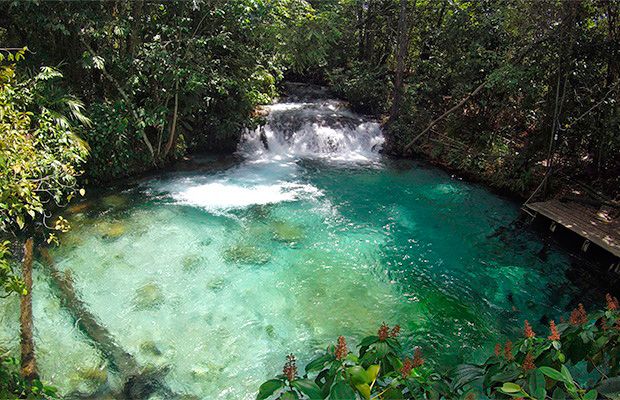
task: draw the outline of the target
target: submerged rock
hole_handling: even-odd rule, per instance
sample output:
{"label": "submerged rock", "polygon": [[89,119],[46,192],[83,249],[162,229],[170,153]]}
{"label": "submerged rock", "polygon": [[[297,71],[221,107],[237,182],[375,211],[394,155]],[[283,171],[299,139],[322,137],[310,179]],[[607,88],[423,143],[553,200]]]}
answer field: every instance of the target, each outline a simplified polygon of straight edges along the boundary
{"label": "submerged rock", "polygon": [[123,235],[126,231],[126,227],[123,223],[119,222],[104,222],[98,225],[98,230],[102,237],[105,238],[115,239]]}
{"label": "submerged rock", "polygon": [[273,339],[274,338],[277,336],[276,333],[275,329],[273,325],[270,324],[265,327],[265,331],[268,337]]}
{"label": "submerged rock", "polygon": [[89,201],[85,201],[72,205],[67,208],[67,210],[69,214],[73,214],[82,213],[88,210],[92,205],[93,204]]}
{"label": "submerged rock", "polygon": [[272,206],[271,204],[258,204],[251,206],[249,210],[250,213],[254,218],[259,220],[268,218],[271,212]]}
{"label": "submerged rock", "polygon": [[149,283],[137,289],[134,295],[132,302],[135,309],[140,310],[158,309],[163,303],[164,299],[162,290],[157,284],[153,283]]}
{"label": "submerged rock", "polygon": [[195,254],[191,254],[184,257],[182,261],[182,266],[184,271],[192,271],[196,269],[201,266],[204,262],[204,258],[199,255]]}
{"label": "submerged rock", "polygon": [[81,378],[88,381],[98,385],[104,384],[108,378],[108,374],[106,368],[88,368],[84,369],[81,369],[78,373]]}
{"label": "submerged rock", "polygon": [[115,194],[111,195],[109,195],[103,198],[101,201],[104,206],[108,208],[114,208],[121,207],[127,204],[127,198],[121,195]]}
{"label": "submerged rock", "polygon": [[73,390],[78,393],[96,393],[104,390],[104,386],[107,385],[108,379],[108,375],[107,368],[103,367],[93,367],[89,368],[81,368],[74,374],[70,377],[70,385],[73,386]]}
{"label": "submerged rock", "polygon": [[219,291],[224,287],[225,283],[225,279],[222,277],[217,277],[207,282],[207,285],[206,285],[209,290],[215,291]]}
{"label": "submerged rock", "polygon": [[200,246],[207,247],[211,245],[213,241],[214,240],[210,237],[206,237],[202,239],[201,239],[199,243]]}
{"label": "submerged rock", "polygon": [[243,264],[252,264],[261,265],[269,262],[271,257],[269,253],[253,245],[239,244],[228,248],[224,253],[224,259],[228,262]]}
{"label": "submerged rock", "polygon": [[192,378],[196,381],[203,381],[210,382],[217,381],[221,376],[225,368],[224,366],[215,364],[210,362],[192,368],[191,373]]}
{"label": "submerged rock", "polygon": [[277,241],[289,243],[293,242],[297,242],[301,240],[303,236],[303,231],[301,227],[285,222],[274,222],[273,225],[273,239]]}
{"label": "submerged rock", "polygon": [[158,348],[154,341],[148,340],[140,344],[140,351],[145,354],[155,356],[161,356],[162,354],[161,350]]}

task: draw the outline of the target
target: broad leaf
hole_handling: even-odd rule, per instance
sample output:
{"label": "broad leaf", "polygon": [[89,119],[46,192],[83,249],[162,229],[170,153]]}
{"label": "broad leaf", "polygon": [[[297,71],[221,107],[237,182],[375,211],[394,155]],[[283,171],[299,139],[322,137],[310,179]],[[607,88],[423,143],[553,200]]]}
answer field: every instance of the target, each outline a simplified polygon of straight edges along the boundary
{"label": "broad leaf", "polygon": [[334,359],[334,357],[330,354],[326,354],[316,358],[306,365],[305,369],[306,373],[319,371],[324,368],[325,363]]}
{"label": "broad leaf", "polygon": [[307,379],[298,379],[292,382],[292,386],[294,387],[304,394],[309,398],[313,400],[316,399],[324,399],[320,388],[314,381]]}
{"label": "broad leaf", "polygon": [[258,394],[256,400],[262,400],[266,399],[274,394],[278,390],[284,387],[284,382],[278,379],[274,379],[267,381],[260,386]]}
{"label": "broad leaf", "polygon": [[556,381],[563,382],[565,382],[563,374],[558,371],[550,367],[543,366],[538,368],[543,374],[552,379]]}
{"label": "broad leaf", "polygon": [[366,347],[371,345],[379,341],[379,337],[377,336],[368,336],[363,339],[358,346],[359,347]]}
{"label": "broad leaf", "polygon": [[368,374],[367,374],[365,369],[360,366],[353,366],[348,368],[347,369],[347,373],[350,375],[352,383],[355,385],[359,384],[370,383],[370,380]]}
{"label": "broad leaf", "polygon": [[371,393],[370,386],[367,384],[357,384],[355,386],[358,391],[364,398],[364,399],[369,400],[370,398]]}
{"label": "broad leaf", "polygon": [[600,383],[596,388],[599,393],[610,399],[616,400],[620,400],[620,376],[616,376],[605,380]]}
{"label": "broad leaf", "polygon": [[502,391],[506,393],[517,393],[522,391],[522,390],[521,386],[511,382],[505,382],[501,388],[501,392]]}
{"label": "broad leaf", "polygon": [[366,372],[368,376],[369,382],[371,383],[376,379],[378,375],[380,370],[380,366],[378,365],[372,365],[367,368]]}
{"label": "broad leaf", "polygon": [[341,381],[334,384],[331,388],[329,396],[329,400],[352,400],[356,398],[355,393],[351,387],[346,381]]}

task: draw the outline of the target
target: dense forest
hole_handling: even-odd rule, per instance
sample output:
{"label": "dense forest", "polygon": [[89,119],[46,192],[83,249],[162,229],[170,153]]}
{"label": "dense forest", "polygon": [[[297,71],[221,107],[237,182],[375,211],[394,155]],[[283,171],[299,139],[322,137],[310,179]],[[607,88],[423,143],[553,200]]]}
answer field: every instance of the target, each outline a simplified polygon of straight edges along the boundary
{"label": "dense forest", "polygon": [[[556,193],[588,192],[603,202],[617,206],[620,186],[620,2],[612,0],[479,0],[360,0],[28,1],[0,1],[0,295],[21,297],[21,374],[13,370],[17,355],[2,356],[0,391],[19,396],[54,396],[54,389],[39,382],[34,359],[31,304],[33,246],[55,244],[71,226],[57,211],[91,190],[151,171],[161,170],[187,155],[201,153],[234,154],[243,133],[266,122],[261,107],[283,95],[286,81],[325,86],[333,96],[345,100],[354,112],[380,122],[386,141],[381,152],[394,158],[421,158],[519,199]],[[617,319],[617,299],[608,298],[608,311],[592,314],[589,321],[561,327],[572,340],[579,334],[600,338],[588,354],[575,355],[575,360],[588,356],[602,357],[591,368],[604,364],[617,376],[618,341],[617,326],[606,332],[606,319]],[[548,370],[535,374],[533,389],[538,391],[543,375],[564,383],[572,398],[595,398],[597,393],[574,388],[573,379]],[[558,369],[559,339],[523,344],[552,359]],[[494,380],[493,390],[510,397],[532,398],[521,387],[505,386],[512,376]],[[388,365],[387,353],[363,364],[363,369],[382,364],[381,373],[400,374],[403,364]],[[294,388],[295,372],[287,380],[295,399],[316,389]],[[332,348],[317,370],[339,358]],[[504,364],[498,353],[485,370]],[[521,347],[519,364],[532,353]],[[283,377],[266,396],[284,387]],[[606,346],[611,346],[611,359],[605,359]],[[362,385],[374,383],[376,374]]]}
{"label": "dense forest", "polygon": [[51,83],[56,96],[74,96],[85,105],[84,113],[92,122],[88,129],[78,126],[91,151],[85,169],[89,181],[105,181],[159,166],[188,152],[202,150],[233,151],[242,128],[258,122],[252,118],[255,107],[274,98],[283,79],[309,81],[328,85],[333,92],[349,101],[355,110],[382,117],[389,136],[386,152],[399,155],[421,153],[455,169],[527,198],[546,173],[552,172],[588,183],[614,197],[617,188],[619,143],[618,84],[620,77],[620,9],[616,1],[363,1],[151,2],[6,2],[1,17],[3,52],[27,46],[23,61],[14,66],[18,83],[45,66],[53,67],[64,76]]}

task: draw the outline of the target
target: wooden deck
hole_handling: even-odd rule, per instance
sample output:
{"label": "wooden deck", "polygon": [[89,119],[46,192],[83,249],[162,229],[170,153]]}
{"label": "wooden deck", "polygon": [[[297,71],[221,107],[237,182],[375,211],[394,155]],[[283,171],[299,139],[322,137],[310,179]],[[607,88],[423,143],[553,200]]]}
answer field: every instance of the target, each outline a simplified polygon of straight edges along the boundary
{"label": "wooden deck", "polygon": [[552,201],[539,202],[527,204],[523,206],[530,211],[544,216],[572,231],[614,255],[620,258],[620,221],[616,219],[609,222],[605,221],[596,214],[597,210],[574,202],[561,202],[557,200],[550,200]]}

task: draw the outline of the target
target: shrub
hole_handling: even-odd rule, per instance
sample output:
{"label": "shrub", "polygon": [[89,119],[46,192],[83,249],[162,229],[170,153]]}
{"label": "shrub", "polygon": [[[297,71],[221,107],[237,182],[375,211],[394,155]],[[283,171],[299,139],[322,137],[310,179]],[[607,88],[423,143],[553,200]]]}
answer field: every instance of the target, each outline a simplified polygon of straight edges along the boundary
{"label": "shrub", "polygon": [[[620,396],[620,314],[617,298],[607,294],[607,310],[587,314],[582,304],[571,313],[568,321],[550,322],[549,334],[537,336],[528,322],[524,321],[524,338],[496,345],[494,353],[482,364],[461,364],[446,374],[440,374],[425,359],[419,346],[410,352],[403,349],[398,339],[400,326],[390,328],[383,323],[375,335],[366,337],[359,343],[357,355],[349,351],[345,338],[341,336],[335,345],[329,346],[325,352],[308,363],[302,376],[298,372],[295,356],[289,354],[281,375],[262,384],[256,400],[275,398],[280,399],[433,399],[482,398],[505,399],[514,398],[543,400],[568,398],[586,400],[603,398],[616,399]],[[573,374],[588,372],[588,379],[574,379]]]}
{"label": "shrub", "polygon": [[373,66],[366,63],[354,61],[348,68],[337,68],[328,73],[328,78],[331,87],[336,95],[348,101],[354,111],[367,114],[378,115],[385,111],[386,103],[390,88],[389,82],[387,78],[387,74],[384,68]]}

